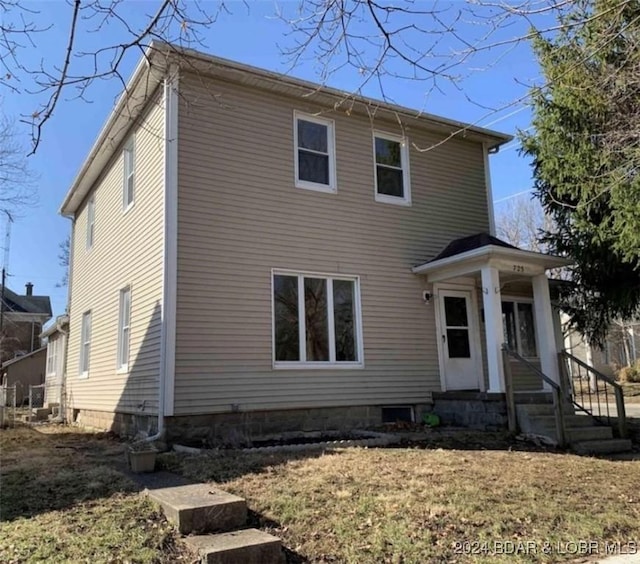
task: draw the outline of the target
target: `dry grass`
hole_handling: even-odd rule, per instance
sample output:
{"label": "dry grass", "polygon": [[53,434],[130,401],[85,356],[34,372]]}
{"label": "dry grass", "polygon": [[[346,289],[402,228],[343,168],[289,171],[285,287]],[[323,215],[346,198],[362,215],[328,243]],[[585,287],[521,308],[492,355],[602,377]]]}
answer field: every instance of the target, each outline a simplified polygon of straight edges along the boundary
{"label": "dry grass", "polygon": [[8,562],[174,562],[188,556],[181,545],[177,544],[177,536],[161,515],[136,489],[132,482],[112,466],[113,458],[122,456],[122,444],[103,436],[82,432],[75,428],[55,427],[34,429],[21,427],[14,429],[0,430],[0,562]]}
{"label": "dry grass", "polygon": [[510,561],[556,561],[575,558],[577,554],[542,554],[542,545],[582,540],[627,542],[640,539],[640,494],[637,490],[640,462],[616,462],[555,453],[500,450],[453,450],[430,448],[369,449],[355,448],[325,454],[287,455],[223,454],[208,457],[165,455],[165,464],[191,478],[221,482],[224,488],[246,498],[250,507],[262,516],[264,528],[270,528],[302,559],[317,562],[377,563],[382,562],[494,562],[497,556],[489,554],[472,556],[456,554],[455,542],[534,541],[538,550],[504,558]]}

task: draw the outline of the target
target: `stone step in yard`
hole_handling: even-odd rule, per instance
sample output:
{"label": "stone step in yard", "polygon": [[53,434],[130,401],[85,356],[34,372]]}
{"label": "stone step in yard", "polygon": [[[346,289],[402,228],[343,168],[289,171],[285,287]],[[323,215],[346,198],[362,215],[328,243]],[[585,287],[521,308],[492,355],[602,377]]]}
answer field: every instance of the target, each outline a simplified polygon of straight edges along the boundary
{"label": "stone step in yard", "polygon": [[[161,506],[167,519],[174,524],[183,535],[190,535],[183,540],[198,553],[203,564],[281,564],[285,561],[280,539],[257,529],[245,529],[247,518],[247,505],[244,499],[207,484],[190,484],[147,490],[149,498]],[[203,534],[215,532],[219,534]]]}
{"label": "stone step in yard", "polygon": [[190,536],[185,539],[188,545],[200,555],[202,564],[283,564],[285,560],[280,539],[264,532],[254,529],[245,529],[237,531],[213,535],[204,535]]}
{"label": "stone step in yard", "polygon": [[245,526],[247,518],[247,506],[244,499],[234,495],[215,488],[207,484],[193,484],[152,490],[148,494],[150,498],[161,506],[168,520],[175,524],[181,534],[220,532],[231,531]]}

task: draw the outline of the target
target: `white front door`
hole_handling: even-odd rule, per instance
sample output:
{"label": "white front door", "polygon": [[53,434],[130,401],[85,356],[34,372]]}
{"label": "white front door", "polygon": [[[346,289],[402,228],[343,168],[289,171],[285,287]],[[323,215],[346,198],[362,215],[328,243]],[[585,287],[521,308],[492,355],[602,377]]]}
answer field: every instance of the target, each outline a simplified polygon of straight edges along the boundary
{"label": "white front door", "polygon": [[472,300],[471,291],[459,290],[447,290],[441,289],[439,294],[441,354],[446,390],[478,390],[482,371],[482,362],[476,346],[477,316],[472,306]]}

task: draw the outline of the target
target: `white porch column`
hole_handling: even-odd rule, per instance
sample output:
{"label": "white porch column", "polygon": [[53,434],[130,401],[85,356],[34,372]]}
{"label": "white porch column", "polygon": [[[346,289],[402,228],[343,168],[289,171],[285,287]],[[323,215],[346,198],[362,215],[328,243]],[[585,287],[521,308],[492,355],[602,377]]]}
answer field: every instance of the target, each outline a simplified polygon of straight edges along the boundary
{"label": "white porch column", "polygon": [[556,383],[559,383],[559,371],[556,342],[554,332],[553,312],[550,297],[548,279],[545,273],[532,277],[532,281],[534,302],[535,332],[542,372]]}
{"label": "white porch column", "polygon": [[501,348],[504,340],[499,272],[495,267],[486,266],[481,269],[482,290],[485,326],[487,359],[489,378],[489,393],[501,393],[505,392],[504,371]]}

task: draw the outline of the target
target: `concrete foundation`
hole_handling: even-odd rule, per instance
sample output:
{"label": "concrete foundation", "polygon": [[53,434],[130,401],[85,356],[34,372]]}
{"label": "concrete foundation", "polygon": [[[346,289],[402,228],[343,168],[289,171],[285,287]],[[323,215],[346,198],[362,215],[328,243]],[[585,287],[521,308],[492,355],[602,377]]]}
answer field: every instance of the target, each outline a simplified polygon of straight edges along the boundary
{"label": "concrete foundation", "polygon": [[506,398],[504,394],[494,394],[483,392],[440,392],[433,394],[433,411],[439,415],[443,424],[448,425],[458,426],[487,431],[496,431],[508,429]]}
{"label": "concrete foundation", "polygon": [[157,415],[137,414],[79,409],[71,409],[67,411],[67,421],[70,423],[76,423],[84,427],[90,428],[103,431],[111,431],[123,437],[150,436],[157,432]]}

